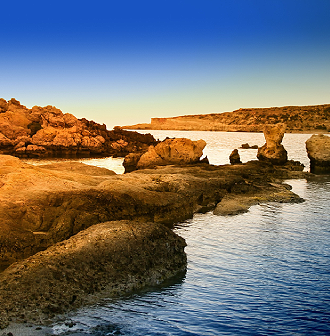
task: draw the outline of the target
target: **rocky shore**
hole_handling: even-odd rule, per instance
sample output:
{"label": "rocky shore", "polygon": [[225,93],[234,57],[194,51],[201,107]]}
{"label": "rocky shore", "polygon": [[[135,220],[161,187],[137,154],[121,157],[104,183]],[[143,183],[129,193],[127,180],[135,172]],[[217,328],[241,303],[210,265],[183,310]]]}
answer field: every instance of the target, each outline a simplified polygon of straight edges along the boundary
{"label": "rocky shore", "polygon": [[264,108],[243,108],[230,112],[195,115],[188,115],[169,118],[152,118],[150,123],[123,126],[124,129],[166,130],[212,131],[243,132],[263,132],[265,124],[273,125],[279,123],[285,123],[287,126],[287,132],[325,133],[330,131],[330,103],[325,105],[305,106],[291,106]]}
{"label": "rocky shore", "polygon": [[111,156],[123,157],[130,153],[142,153],[146,151],[150,145],[154,145],[157,143],[152,135],[126,131],[118,127],[111,131],[107,130],[106,125],[102,125],[84,118],[78,119],[73,115],[69,113],[65,113],[53,106],[39,107],[41,106],[35,106],[29,109],[13,98],[8,101],[0,98],[0,154],[8,154],[20,157],[101,157]]}
{"label": "rocky shore", "polygon": [[186,257],[184,253],[185,241],[164,226],[156,224],[130,221],[115,221],[94,225],[68,239],[13,265],[0,274],[0,327],[5,327],[10,320],[43,324],[57,315],[79,307],[99,301],[103,297],[114,297],[150,285],[155,285],[186,269]]}
{"label": "rocky shore", "polygon": [[302,172],[303,166],[297,162],[286,161],[277,166],[278,160],[274,160],[273,151],[281,157],[281,152],[276,150],[280,145],[283,129],[281,125],[265,132],[266,141],[262,160],[251,161],[244,164],[237,161],[230,165],[214,166],[200,159],[205,144],[204,140],[194,141],[186,139],[168,139],[156,146],[151,146],[145,154],[137,156],[136,166],[129,165],[131,173],[117,175],[112,171],[75,162],[66,162],[35,166],[22,162],[19,158],[7,155],[0,155],[0,267],[5,270],[0,274],[0,328],[6,327],[10,321],[17,322],[25,321],[40,324],[46,323],[56,315],[96,301],[103,296],[111,297],[160,282],[185,270],[186,264],[185,241],[171,231],[174,224],[192,217],[194,213],[212,211],[218,215],[233,215],[248,211],[250,206],[271,201],[280,202],[303,202],[301,198],[290,190],[283,180],[293,178],[305,178],[310,173]]}

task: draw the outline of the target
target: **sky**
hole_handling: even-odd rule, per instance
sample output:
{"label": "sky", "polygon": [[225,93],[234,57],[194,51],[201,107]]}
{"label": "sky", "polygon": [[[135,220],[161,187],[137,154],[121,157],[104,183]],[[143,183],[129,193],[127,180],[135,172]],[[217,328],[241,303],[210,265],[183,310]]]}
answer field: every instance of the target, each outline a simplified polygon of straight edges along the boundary
{"label": "sky", "polygon": [[72,1],[68,0],[28,1],[12,1],[1,2],[0,53],[0,97],[7,99],[14,97],[27,107],[53,105],[65,112],[106,124],[110,130],[114,125],[128,125],[147,122],[153,117],[168,117],[190,114],[220,113],[246,107],[330,104],[330,0],[160,0]]}

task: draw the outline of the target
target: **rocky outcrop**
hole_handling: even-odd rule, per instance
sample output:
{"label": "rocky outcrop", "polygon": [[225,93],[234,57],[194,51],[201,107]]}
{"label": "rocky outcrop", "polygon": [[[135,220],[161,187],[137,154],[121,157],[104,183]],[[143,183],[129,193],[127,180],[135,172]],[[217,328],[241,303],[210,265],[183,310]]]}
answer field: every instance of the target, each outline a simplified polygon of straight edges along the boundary
{"label": "rocky outcrop", "polygon": [[227,194],[217,205],[214,211],[214,215],[220,215],[224,216],[229,215],[235,215],[247,212],[251,206],[274,201],[284,203],[296,202],[298,201],[295,195],[290,192],[291,186],[287,184],[269,183],[265,188],[244,193],[237,195]]}
{"label": "rocky outcrop", "polygon": [[257,158],[262,161],[268,161],[276,165],[284,165],[287,161],[287,152],[281,143],[285,132],[286,126],[285,124],[279,124],[275,125],[266,125],[264,128],[264,134],[266,142],[263,146],[258,149]]}
{"label": "rocky outcrop", "polygon": [[308,156],[310,160],[310,170],[312,173],[321,174],[323,173],[328,174],[330,173],[330,137],[323,135],[311,135],[313,136],[306,141],[306,147]]}
{"label": "rocky outcrop", "polygon": [[263,131],[264,125],[271,124],[283,123],[287,124],[287,132],[326,132],[330,131],[330,104],[325,105],[305,106],[293,106],[262,108],[243,108],[230,112],[195,115],[190,115],[168,118],[152,118],[150,124],[139,124],[131,126],[124,126],[125,129],[144,129],[167,130],[185,130],[204,131],[259,132]]}
{"label": "rocky outcrop", "polygon": [[[103,222],[126,219],[160,223],[169,225],[190,218],[194,212],[210,211],[228,192],[234,195],[266,188],[274,178],[287,178],[299,173],[285,167],[276,169],[270,164],[257,161],[240,165],[215,166],[204,164],[181,166],[158,166],[157,169],[138,170],[128,174],[116,175],[104,168],[92,167],[79,163],[65,163],[54,165],[33,166],[22,162],[17,158],[4,155],[0,157],[0,266],[5,267],[13,262],[27,257],[56,243],[66,239],[95,224]],[[254,184],[258,185],[255,190]]]}
{"label": "rocky outcrop", "polygon": [[258,145],[253,145],[251,146],[247,143],[243,143],[245,144],[242,144],[240,148],[243,149],[258,149]]}
{"label": "rocky outcrop", "polygon": [[240,156],[238,152],[238,149],[234,149],[230,155],[229,158],[231,164],[240,164],[242,163],[240,159]]}
{"label": "rocky outcrop", "polygon": [[186,164],[197,163],[203,154],[203,150],[207,143],[203,140],[194,141],[184,138],[179,138],[175,139],[167,139],[155,146],[150,146],[147,152],[140,156],[133,154],[128,155],[124,160],[125,172],[130,172],[137,169],[153,168],[157,166],[161,166],[175,164],[180,164],[178,165]]}
{"label": "rocky outcrop", "polygon": [[112,297],[148,286],[154,286],[186,269],[186,256],[184,252],[185,241],[163,225],[150,223],[126,221],[118,221],[97,224],[60,243],[56,244],[48,249],[13,265],[0,274],[0,329],[8,324],[8,320],[21,321],[31,321],[36,320],[40,323],[48,320],[58,314],[89,304],[97,302],[102,297]]}
{"label": "rocky outcrop", "polygon": [[8,154],[20,157],[72,157],[79,156],[83,157],[94,156],[119,156],[123,157],[132,152],[145,152],[149,146],[157,143],[153,137],[149,134],[143,135],[136,132],[131,132],[125,131],[118,127],[111,131],[107,130],[105,124],[101,125],[86,119],[77,119],[74,115],[67,113],[62,113],[62,111],[52,106],[41,107],[35,105],[31,110],[22,105],[15,98],[8,101],[0,98],[0,153],[4,154]]}
{"label": "rocky outcrop", "polygon": [[0,267],[7,269],[0,275],[0,319],[4,327],[9,319],[31,321],[38,315],[41,323],[56,314],[96,300],[104,294],[110,296],[125,292],[149,284],[157,283],[183,269],[185,264],[184,242],[165,227],[192,217],[194,213],[210,211],[220,202],[227,199],[235,200],[241,197],[259,197],[259,202],[276,201],[300,202],[301,198],[288,190],[284,191],[278,180],[305,176],[306,173],[294,171],[289,163],[282,167],[276,167],[266,162],[253,161],[239,165],[214,166],[200,163],[183,166],[158,166],[154,169],[138,170],[128,174],[116,175],[107,169],[69,162],[38,166],[23,163],[20,159],[6,155],[0,155]]}

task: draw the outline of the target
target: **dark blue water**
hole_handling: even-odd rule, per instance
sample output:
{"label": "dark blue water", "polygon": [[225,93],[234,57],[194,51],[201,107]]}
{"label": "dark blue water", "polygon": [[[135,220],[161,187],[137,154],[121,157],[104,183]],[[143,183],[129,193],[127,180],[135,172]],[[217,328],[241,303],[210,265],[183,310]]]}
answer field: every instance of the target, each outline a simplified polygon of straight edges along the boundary
{"label": "dark blue water", "polygon": [[[151,288],[118,301],[106,300],[96,306],[83,309],[68,316],[66,320],[55,324],[52,329],[54,334],[67,335],[330,335],[330,177],[320,177],[312,181],[298,180],[289,181],[295,192],[307,200],[299,204],[267,204],[252,207],[249,213],[231,217],[218,217],[210,213],[196,216],[191,220],[181,224],[176,228],[176,232],[187,240],[188,267],[187,273],[158,288]],[[70,328],[64,323],[73,322],[74,326]]]}

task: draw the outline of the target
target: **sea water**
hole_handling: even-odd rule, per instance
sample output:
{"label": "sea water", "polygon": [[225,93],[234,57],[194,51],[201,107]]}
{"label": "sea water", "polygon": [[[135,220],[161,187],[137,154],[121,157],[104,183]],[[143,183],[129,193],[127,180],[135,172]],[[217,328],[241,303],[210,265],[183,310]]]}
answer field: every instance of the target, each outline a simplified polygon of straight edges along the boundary
{"label": "sea water", "polygon": [[[186,239],[187,244],[186,251],[188,258],[187,272],[155,288],[149,288],[118,300],[107,299],[94,306],[83,308],[64,317],[52,325],[49,333],[57,335],[196,335],[330,335],[330,176],[321,176],[309,179],[287,181],[296,193],[305,199],[304,203],[292,204],[268,203],[251,207],[250,212],[234,216],[216,216],[211,213],[195,215],[192,219],[176,225],[175,232]],[[152,131],[156,138],[183,137],[206,140],[207,146],[204,152],[213,164],[226,164],[232,150],[247,142],[251,145],[262,145],[264,141],[263,134],[210,132]],[[311,136],[304,134],[286,134],[283,143],[289,154],[289,159],[299,160],[308,168],[309,163],[305,148],[305,141]],[[119,161],[110,163],[111,158],[84,162],[110,168],[119,165]],[[252,149],[239,150],[243,162],[256,158],[257,151]]]}

